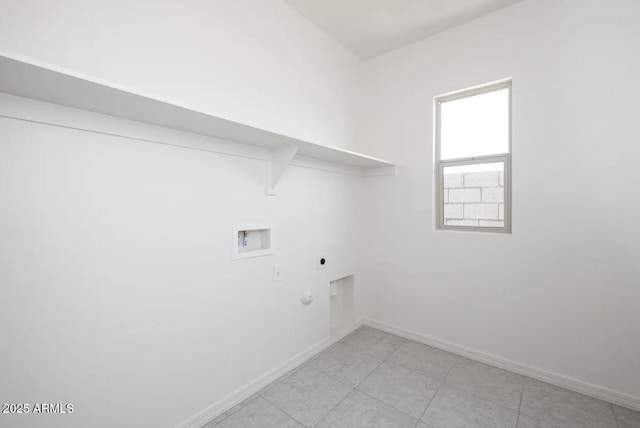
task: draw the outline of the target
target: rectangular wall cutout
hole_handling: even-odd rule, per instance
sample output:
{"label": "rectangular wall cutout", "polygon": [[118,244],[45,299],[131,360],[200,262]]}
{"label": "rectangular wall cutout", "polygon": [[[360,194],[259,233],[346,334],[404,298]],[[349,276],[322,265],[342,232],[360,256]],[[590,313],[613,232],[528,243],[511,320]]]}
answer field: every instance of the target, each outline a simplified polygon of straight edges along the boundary
{"label": "rectangular wall cutout", "polygon": [[235,226],[233,231],[232,256],[233,260],[269,255],[274,254],[273,228],[269,225],[254,225],[245,225]]}
{"label": "rectangular wall cutout", "polygon": [[337,337],[350,330],[353,326],[355,320],[354,307],[354,276],[350,275],[345,277],[331,281],[330,284],[330,319],[331,323],[330,330],[332,337]]}

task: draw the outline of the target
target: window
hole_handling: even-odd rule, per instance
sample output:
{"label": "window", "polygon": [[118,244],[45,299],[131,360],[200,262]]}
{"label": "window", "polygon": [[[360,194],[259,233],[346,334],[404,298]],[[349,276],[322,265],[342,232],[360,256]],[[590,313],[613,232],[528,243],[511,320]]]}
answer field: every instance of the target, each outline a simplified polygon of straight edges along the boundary
{"label": "window", "polygon": [[436,228],[446,230],[467,230],[487,232],[511,232],[511,80],[435,97],[435,138]]}

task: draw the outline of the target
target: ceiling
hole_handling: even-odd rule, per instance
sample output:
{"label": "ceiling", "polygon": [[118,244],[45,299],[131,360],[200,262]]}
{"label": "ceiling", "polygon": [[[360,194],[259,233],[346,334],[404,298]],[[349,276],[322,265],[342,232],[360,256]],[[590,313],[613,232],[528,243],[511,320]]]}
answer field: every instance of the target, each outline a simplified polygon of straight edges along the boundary
{"label": "ceiling", "polygon": [[360,58],[368,59],[442,31],[469,21],[488,13],[518,2],[519,0],[283,0],[289,5]]}

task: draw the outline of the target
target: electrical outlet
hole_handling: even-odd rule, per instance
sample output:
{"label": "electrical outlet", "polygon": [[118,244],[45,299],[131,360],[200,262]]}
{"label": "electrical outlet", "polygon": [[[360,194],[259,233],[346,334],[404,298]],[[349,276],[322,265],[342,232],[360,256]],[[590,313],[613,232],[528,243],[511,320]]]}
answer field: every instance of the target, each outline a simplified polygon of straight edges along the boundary
{"label": "electrical outlet", "polygon": [[274,282],[278,282],[282,280],[282,274],[281,269],[279,265],[274,265],[273,268],[273,280]]}

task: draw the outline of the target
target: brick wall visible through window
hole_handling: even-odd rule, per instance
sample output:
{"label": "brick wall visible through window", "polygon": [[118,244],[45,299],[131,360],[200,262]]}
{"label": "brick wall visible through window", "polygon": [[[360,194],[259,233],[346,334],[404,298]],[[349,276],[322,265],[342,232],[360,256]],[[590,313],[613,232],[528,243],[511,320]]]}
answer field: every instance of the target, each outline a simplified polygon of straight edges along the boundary
{"label": "brick wall visible through window", "polygon": [[460,226],[471,226],[504,227],[504,175],[502,171],[484,171],[482,172],[473,172],[448,174],[444,176],[444,217],[445,225]]}

